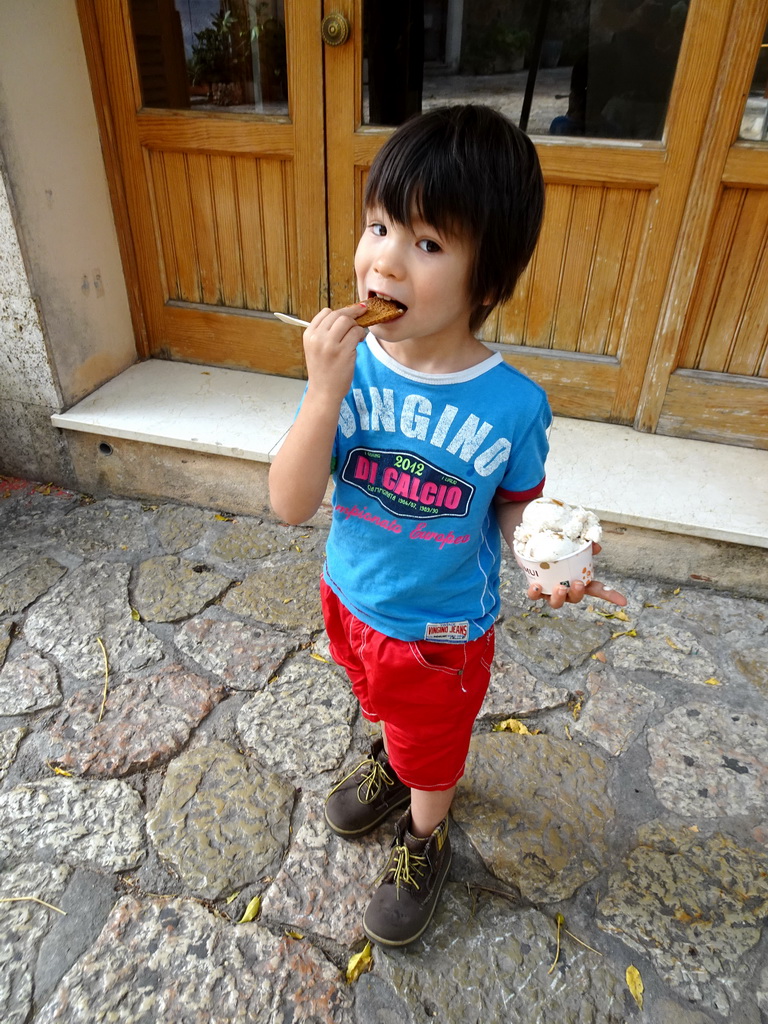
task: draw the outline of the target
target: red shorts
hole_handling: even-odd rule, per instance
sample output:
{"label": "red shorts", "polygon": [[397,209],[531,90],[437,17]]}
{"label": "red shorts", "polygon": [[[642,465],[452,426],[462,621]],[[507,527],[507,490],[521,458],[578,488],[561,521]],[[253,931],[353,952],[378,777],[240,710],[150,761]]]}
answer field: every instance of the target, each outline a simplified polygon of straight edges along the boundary
{"label": "red shorts", "polygon": [[488,688],[495,641],[493,627],[478,639],[462,645],[422,640],[409,642],[390,638],[357,619],[341,602],[325,581],[321,579],[321,594],[326,627],[333,659],[346,670],[364,717],[373,722],[380,721],[385,725],[389,757],[398,776],[407,786],[420,790],[447,790],[454,786],[463,773],[473,726]]}

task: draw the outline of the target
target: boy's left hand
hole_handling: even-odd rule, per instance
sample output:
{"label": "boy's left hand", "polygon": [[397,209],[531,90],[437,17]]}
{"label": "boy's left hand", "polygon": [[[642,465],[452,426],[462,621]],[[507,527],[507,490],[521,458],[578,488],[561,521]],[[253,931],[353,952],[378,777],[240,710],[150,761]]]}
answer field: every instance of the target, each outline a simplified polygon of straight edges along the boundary
{"label": "boy's left hand", "polygon": [[[527,597],[533,601],[543,599],[554,609],[558,609],[566,603],[578,603],[586,596],[601,599],[622,607],[627,604],[626,598],[619,592],[608,588],[600,582],[594,580],[585,586],[580,580],[572,582],[570,588],[561,586],[555,587],[551,595],[542,595],[540,586],[533,584],[528,588]],[[593,554],[598,554],[602,548],[599,544],[593,543]]]}

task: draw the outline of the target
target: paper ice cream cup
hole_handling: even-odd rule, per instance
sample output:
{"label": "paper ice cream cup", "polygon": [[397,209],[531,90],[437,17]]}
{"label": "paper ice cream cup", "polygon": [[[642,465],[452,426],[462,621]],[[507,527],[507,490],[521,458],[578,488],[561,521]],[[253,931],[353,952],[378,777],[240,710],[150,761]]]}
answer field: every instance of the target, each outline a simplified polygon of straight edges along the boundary
{"label": "paper ice cream cup", "polygon": [[527,558],[518,553],[517,549],[513,548],[515,559],[525,574],[529,584],[540,585],[543,594],[550,595],[555,587],[559,585],[570,587],[571,583],[581,581],[586,585],[593,580],[593,563],[592,542],[587,540],[582,547],[570,555],[555,561],[541,561]]}

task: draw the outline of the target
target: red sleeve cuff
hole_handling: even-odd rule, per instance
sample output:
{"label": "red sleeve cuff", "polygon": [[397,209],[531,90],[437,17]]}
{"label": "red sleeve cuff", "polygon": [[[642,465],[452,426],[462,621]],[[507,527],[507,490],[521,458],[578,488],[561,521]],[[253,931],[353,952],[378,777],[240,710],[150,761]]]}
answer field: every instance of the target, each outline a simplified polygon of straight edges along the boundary
{"label": "red sleeve cuff", "polygon": [[518,492],[506,490],[503,488],[498,488],[496,494],[509,502],[517,502],[530,501],[542,495],[546,477],[538,485],[528,490]]}

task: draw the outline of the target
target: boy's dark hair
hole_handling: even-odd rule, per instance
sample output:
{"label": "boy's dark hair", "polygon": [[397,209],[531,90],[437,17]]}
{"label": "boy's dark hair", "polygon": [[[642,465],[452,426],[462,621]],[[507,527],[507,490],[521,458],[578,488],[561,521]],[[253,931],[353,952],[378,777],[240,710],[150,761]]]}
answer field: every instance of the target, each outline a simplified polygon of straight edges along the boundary
{"label": "boy's dark hair", "polygon": [[540,231],[544,202],[544,186],[537,153],[530,139],[504,116],[487,106],[459,105],[437,108],[408,120],[389,138],[372,163],[364,196],[364,208],[380,207],[397,223],[410,225],[415,216],[446,234],[466,236],[475,249],[469,284],[472,309],[469,328],[476,332],[494,307],[511,297],[516,283],[531,258]]}

